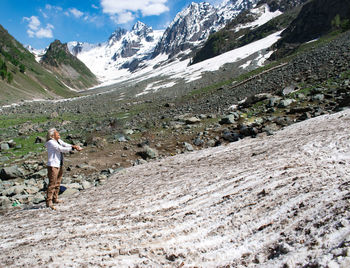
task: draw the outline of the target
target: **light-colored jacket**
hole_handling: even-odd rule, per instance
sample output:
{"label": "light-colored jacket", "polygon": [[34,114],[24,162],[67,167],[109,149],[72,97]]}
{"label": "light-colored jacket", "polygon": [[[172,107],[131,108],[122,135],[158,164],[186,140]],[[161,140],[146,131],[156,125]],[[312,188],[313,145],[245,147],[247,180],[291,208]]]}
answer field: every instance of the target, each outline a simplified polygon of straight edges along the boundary
{"label": "light-colored jacket", "polygon": [[72,145],[69,144],[64,142],[60,139],[59,138],[58,142],[54,139],[50,139],[52,140],[47,141],[45,145],[47,149],[48,153],[48,159],[47,166],[54,167],[60,167],[61,157],[61,153],[66,153],[72,150]]}

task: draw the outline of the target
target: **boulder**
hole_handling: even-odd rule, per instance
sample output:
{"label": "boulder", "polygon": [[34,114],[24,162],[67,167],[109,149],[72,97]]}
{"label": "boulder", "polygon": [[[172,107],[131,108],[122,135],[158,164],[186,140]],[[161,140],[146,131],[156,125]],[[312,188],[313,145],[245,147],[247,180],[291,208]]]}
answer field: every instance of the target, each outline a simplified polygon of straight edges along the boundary
{"label": "boulder", "polygon": [[283,101],[282,99],[278,105],[279,108],[285,108],[291,105],[295,100],[293,99],[284,99]]}
{"label": "boulder", "polygon": [[3,156],[1,157],[0,158],[0,162],[4,162],[9,161],[9,158],[7,156]]}
{"label": "boulder", "polygon": [[236,116],[234,114],[230,114],[226,116],[221,119],[219,123],[222,124],[234,124],[236,119]]}
{"label": "boulder", "polygon": [[61,194],[61,197],[71,196],[72,195],[80,191],[78,189],[68,188]]}
{"label": "boulder", "polygon": [[13,186],[5,190],[4,190],[2,194],[5,196],[12,196],[26,194],[25,190],[25,186],[21,185],[16,185],[14,186]]}
{"label": "boulder", "polygon": [[0,209],[8,209],[12,207],[12,203],[10,199],[8,197],[4,196],[0,196]]}
{"label": "boulder", "polygon": [[0,143],[0,147],[1,151],[6,151],[10,149],[10,147],[8,143],[2,143],[1,145]]}
{"label": "boulder", "polygon": [[199,146],[201,146],[205,143],[204,142],[201,138],[197,137],[193,142],[194,145]]}
{"label": "boulder", "polygon": [[34,204],[38,204],[44,201],[45,201],[45,195],[44,197],[43,193],[39,192],[37,193],[33,196],[32,201]]}
{"label": "boulder", "polygon": [[87,181],[83,181],[82,184],[82,186],[84,190],[92,187],[92,184],[91,183]]}
{"label": "boulder", "polygon": [[315,95],[311,98],[315,101],[323,101],[325,97],[324,94],[317,94]]}
{"label": "boulder", "polygon": [[192,145],[186,142],[183,143],[185,144],[183,144],[187,152],[188,151],[193,151],[194,149]]}
{"label": "boulder", "polygon": [[30,177],[32,178],[39,179],[47,177],[47,170],[45,169],[43,169],[35,173]]}
{"label": "boulder", "polygon": [[114,137],[114,139],[118,141],[119,142],[127,142],[127,141],[126,137],[122,134],[116,134]]}
{"label": "boulder", "polygon": [[235,142],[239,140],[239,134],[235,132],[228,131],[224,131],[222,135],[222,138],[227,141],[231,142]]}
{"label": "boulder", "polygon": [[250,96],[239,103],[239,107],[242,108],[246,108],[251,106],[254,105],[254,104],[269,98],[271,97],[271,94],[267,93],[260,93],[262,94],[258,94]]}
{"label": "boulder", "polygon": [[5,167],[0,170],[0,179],[2,180],[6,180],[21,177],[23,177],[24,174],[23,173],[18,167],[18,166],[14,165],[16,166]]}
{"label": "boulder", "polygon": [[140,152],[136,153],[139,155],[144,159],[146,160],[149,159],[154,159],[158,157],[158,151],[155,149],[148,147],[150,146],[145,145],[143,148],[144,150]]}
{"label": "boulder", "polygon": [[16,142],[13,140],[11,140],[7,142],[10,148],[15,148],[16,146]]}
{"label": "boulder", "polygon": [[39,192],[41,190],[37,187],[33,186],[26,186],[24,189],[25,192],[31,195],[33,195]]}
{"label": "boulder", "polygon": [[36,143],[45,143],[46,141],[46,139],[42,137],[38,136],[37,135],[35,142]]}
{"label": "boulder", "polygon": [[199,118],[195,117],[191,117],[186,119],[185,118],[185,123],[188,124],[195,124],[201,122],[201,120]]}
{"label": "boulder", "polygon": [[289,85],[291,86],[288,86],[282,89],[281,94],[284,96],[288,95],[298,90],[298,87],[294,85]]}
{"label": "boulder", "polygon": [[281,99],[280,97],[271,97],[268,101],[267,107],[270,108],[277,106],[277,105]]}

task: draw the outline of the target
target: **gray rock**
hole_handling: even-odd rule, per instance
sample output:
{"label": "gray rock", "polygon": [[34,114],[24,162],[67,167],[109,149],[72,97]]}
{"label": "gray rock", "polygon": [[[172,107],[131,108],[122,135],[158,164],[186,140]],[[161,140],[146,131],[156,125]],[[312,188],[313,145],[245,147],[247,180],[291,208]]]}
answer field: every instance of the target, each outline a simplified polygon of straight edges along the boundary
{"label": "gray rock", "polygon": [[78,192],[80,191],[78,189],[68,188],[59,196],[64,197],[70,196]]}
{"label": "gray rock", "polygon": [[10,147],[8,143],[2,143],[1,145],[0,143],[0,147],[1,151],[6,151],[10,149]]}
{"label": "gray rock", "polygon": [[38,204],[44,201],[45,201],[45,195],[44,197],[43,193],[39,192],[37,193],[33,196],[32,201],[34,204]]}
{"label": "gray rock", "polygon": [[296,91],[297,89],[298,91],[298,87],[294,85],[291,85],[286,87],[281,91],[283,92],[281,92],[283,96],[289,95],[290,94]]}
{"label": "gray rock", "polygon": [[236,116],[233,114],[229,114],[231,115],[228,115],[222,118],[219,123],[222,124],[234,124],[236,119]]}
{"label": "gray rock", "polygon": [[324,94],[317,94],[315,95],[311,98],[315,101],[323,101],[325,97]]}
{"label": "gray rock", "polygon": [[285,100],[281,100],[278,106],[280,108],[285,108],[291,105],[295,100],[293,99],[283,99]]}
{"label": "gray rock", "polygon": [[12,196],[26,194],[25,190],[25,186],[23,185],[16,185],[14,186],[13,186],[5,190],[4,190],[2,194],[5,196]]}
{"label": "gray rock", "polygon": [[280,97],[273,97],[269,99],[267,106],[269,108],[277,106],[277,105],[281,99]]}
{"label": "gray rock", "polygon": [[90,182],[86,181],[85,181],[81,183],[83,184],[82,185],[83,189],[87,189],[92,187],[92,184]]}
{"label": "gray rock", "polygon": [[47,177],[47,170],[45,169],[43,169],[35,173],[30,177],[32,178],[39,179]]}
{"label": "gray rock", "polygon": [[36,143],[45,143],[46,141],[46,139],[42,137],[38,136],[37,135],[35,142]]}
{"label": "gray rock", "polygon": [[185,118],[185,123],[188,124],[195,124],[201,122],[201,120],[199,118],[195,117],[191,117],[186,119]]}
{"label": "gray rock", "polygon": [[80,164],[82,165],[77,165],[76,167],[87,171],[88,170],[97,171],[97,168],[93,166],[86,164]]}
{"label": "gray rock", "polygon": [[0,162],[4,162],[9,161],[9,158],[7,156],[3,156],[1,157],[0,158]]}
{"label": "gray rock", "polygon": [[61,185],[64,186],[68,189],[73,189],[82,190],[83,188],[83,186],[81,184],[77,183],[70,183],[72,184]]}
{"label": "gray rock", "polygon": [[143,159],[138,159],[133,163],[133,167],[134,166],[145,164],[147,163],[147,161]]}
{"label": "gray rock", "polygon": [[204,141],[198,137],[194,140],[193,144],[197,146],[200,146],[204,144]]}
{"label": "gray rock", "polygon": [[37,187],[33,186],[25,186],[24,191],[29,194],[32,195],[33,195],[39,192],[41,190]]}
{"label": "gray rock", "polygon": [[12,202],[8,197],[4,196],[0,196],[0,208],[3,209],[8,209],[12,207]]}
{"label": "gray rock", "polygon": [[7,142],[10,148],[15,148],[16,144],[17,143],[13,140],[11,140]]}
{"label": "gray rock", "polygon": [[126,129],[122,132],[126,135],[131,135],[135,132],[131,129]]}
{"label": "gray rock", "polygon": [[222,136],[223,139],[230,142],[235,142],[239,140],[239,134],[234,132],[228,131],[224,131],[223,135]]}
{"label": "gray rock", "polygon": [[183,144],[186,150],[189,151],[193,151],[194,149],[192,145],[186,142],[183,143],[185,144]]}
{"label": "gray rock", "polygon": [[23,173],[18,167],[18,166],[14,165],[16,166],[5,167],[0,170],[0,179],[2,180],[6,180],[15,178],[19,177],[23,177],[24,174]]}
{"label": "gray rock", "polygon": [[212,139],[208,141],[207,144],[209,147],[214,147],[216,145],[216,141]]}
{"label": "gray rock", "polygon": [[138,153],[142,158],[146,160],[149,159],[154,159],[158,157],[158,151],[155,149],[148,147],[150,146],[145,145],[143,148],[144,150]]}
{"label": "gray rock", "polygon": [[127,141],[126,137],[122,134],[116,134],[114,137],[114,139],[118,141],[119,142],[127,142]]}

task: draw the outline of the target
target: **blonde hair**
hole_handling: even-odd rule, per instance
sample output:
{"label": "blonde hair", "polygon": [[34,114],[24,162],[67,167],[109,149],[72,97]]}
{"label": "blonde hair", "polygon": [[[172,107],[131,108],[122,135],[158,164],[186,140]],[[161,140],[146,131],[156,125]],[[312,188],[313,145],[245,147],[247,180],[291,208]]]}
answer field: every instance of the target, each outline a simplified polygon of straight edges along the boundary
{"label": "blonde hair", "polygon": [[54,128],[50,128],[52,129],[49,129],[47,133],[46,140],[48,141],[53,138],[54,135],[57,130]]}

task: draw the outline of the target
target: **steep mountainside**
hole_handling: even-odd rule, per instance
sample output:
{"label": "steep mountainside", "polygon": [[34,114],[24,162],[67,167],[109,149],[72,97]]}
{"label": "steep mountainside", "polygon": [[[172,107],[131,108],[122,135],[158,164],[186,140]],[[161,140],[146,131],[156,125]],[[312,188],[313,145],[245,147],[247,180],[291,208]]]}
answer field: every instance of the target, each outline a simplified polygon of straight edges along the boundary
{"label": "steep mountainside", "polygon": [[178,14],[166,30],[162,38],[155,49],[153,55],[155,57],[160,54],[167,54],[170,58],[182,51],[195,47],[198,43],[206,40],[210,33],[215,31],[219,24],[218,25],[219,18],[217,11],[213,6],[208,3],[192,3],[189,7]]}
{"label": "steep mountainside", "polygon": [[330,1],[326,0],[313,0],[304,5],[298,16],[282,34],[282,39],[275,45],[279,50],[271,57],[273,59],[282,57],[294,51],[295,48],[302,43],[315,39],[334,30],[346,30],[350,28],[350,0],[334,0]]}
{"label": "steep mountainside", "polygon": [[133,27],[131,31],[127,31],[119,28],[112,34],[106,43],[95,45],[85,43],[71,42],[68,44],[69,50],[88,66],[92,71],[100,77],[108,76],[110,72],[112,76],[115,71],[119,69],[125,69],[132,71],[139,67],[141,62],[150,58],[156,45],[163,33],[163,31],[155,31],[150,27],[141,22],[137,22]]}
{"label": "steep mountainside", "polygon": [[51,43],[48,49],[41,59],[41,63],[46,67],[58,75],[61,80],[70,87],[76,89],[84,89],[92,86],[98,84],[96,77],[79,59],[74,56],[69,52],[67,44],[63,44],[58,40],[56,40],[52,43]]}
{"label": "steep mountainside", "polygon": [[[123,74],[136,71],[151,65],[156,67],[166,64],[177,59],[182,60],[193,56],[193,50],[204,43],[210,34],[217,31],[225,26],[227,22],[236,16],[243,10],[252,8],[258,0],[235,0],[230,1],[225,1],[217,8],[207,3],[193,3],[179,13],[170,24],[165,31],[155,31],[141,22],[137,22],[130,32],[123,29],[117,29],[106,43],[96,45],[74,42],[69,42],[69,48],[72,54],[77,56],[81,60],[96,74],[103,79],[111,74],[115,77],[115,70],[126,70]],[[161,55],[167,58],[161,57],[155,61],[151,60]]]}
{"label": "steep mountainside", "polygon": [[307,0],[296,0],[292,1],[276,0],[263,0],[258,2],[255,8],[243,11],[232,20],[221,30],[211,35],[201,49],[197,51],[193,58],[192,63],[196,63],[219,55],[231,50],[245,45],[265,37],[273,33],[281,30],[287,27],[296,17],[300,9],[300,5]]}
{"label": "steep mountainside", "polygon": [[5,104],[22,100],[37,98],[44,98],[61,96],[66,97],[74,96],[74,94],[52,74],[44,69],[40,64],[36,62],[35,57],[17,41],[0,25],[0,72],[1,76],[0,85],[0,104]]}

